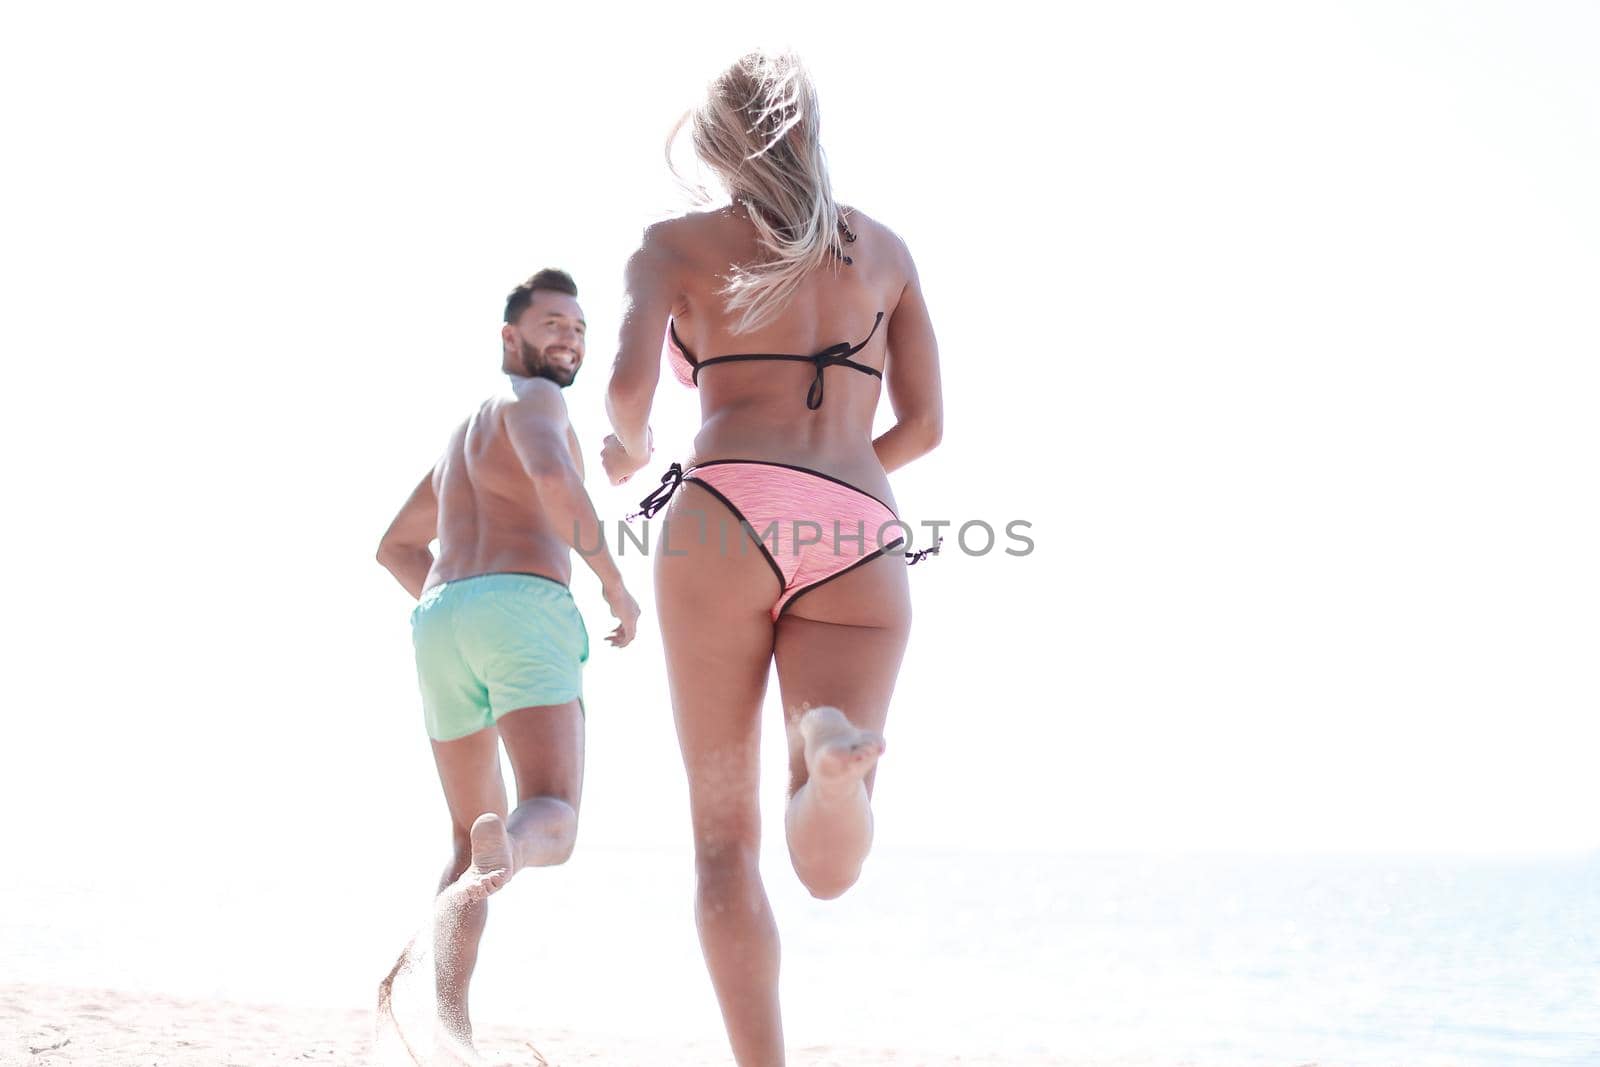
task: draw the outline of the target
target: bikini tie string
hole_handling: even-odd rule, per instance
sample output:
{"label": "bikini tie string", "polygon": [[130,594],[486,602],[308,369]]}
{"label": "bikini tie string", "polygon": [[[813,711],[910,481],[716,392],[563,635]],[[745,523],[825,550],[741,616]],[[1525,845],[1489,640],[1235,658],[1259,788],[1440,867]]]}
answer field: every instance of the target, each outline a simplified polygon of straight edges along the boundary
{"label": "bikini tie string", "polygon": [[931,556],[938,554],[942,543],[942,538],[939,538],[932,547],[925,549],[904,553],[908,566],[914,565]]}
{"label": "bikini tie string", "polygon": [[824,371],[829,366],[852,363],[851,356],[857,349],[846,342],[841,342],[809,358],[816,367],[814,380],[808,392],[806,402],[807,408],[814,411],[820,408],[823,401],[824,383]]}
{"label": "bikini tie string", "polygon": [[626,522],[641,517],[650,518],[666,505],[683,480],[684,472],[682,466],[674,461],[662,477],[660,485],[651,494],[641,501],[640,510],[626,516]]}
{"label": "bikini tie string", "polygon": [[877,369],[855,362],[851,357],[863,350],[871,340],[884,317],[884,312],[878,312],[866,339],[854,345],[844,342],[831,346],[808,358],[816,367],[815,377],[807,395],[806,406],[812,411],[819,409],[823,401],[824,383],[824,372],[827,367],[838,365],[850,365],[881,378],[881,374]]}

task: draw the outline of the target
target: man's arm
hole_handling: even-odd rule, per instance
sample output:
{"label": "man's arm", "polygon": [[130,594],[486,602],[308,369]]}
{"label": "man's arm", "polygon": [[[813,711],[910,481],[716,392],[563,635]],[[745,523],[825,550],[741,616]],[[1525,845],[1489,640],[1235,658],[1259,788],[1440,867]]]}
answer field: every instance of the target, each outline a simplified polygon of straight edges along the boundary
{"label": "man's arm", "polygon": [[516,402],[505,408],[505,423],[512,446],[534,486],[558,536],[574,549],[601,581],[603,590],[622,585],[622,578],[606,544],[605,534],[569,448],[569,418],[559,387],[544,379],[534,379]]}
{"label": "man's arm", "polygon": [[429,545],[437,537],[438,502],[433,482],[434,473],[431,469],[417,485],[381,539],[377,554],[377,561],[390,571],[403,587],[415,597],[420,598],[428,574],[435,560]]}
{"label": "man's arm", "polygon": [[888,358],[885,370],[885,385],[897,422],[872,444],[886,472],[891,472],[934,449],[942,438],[942,399],[937,344],[913,260],[902,242],[900,247],[908,280],[890,318],[887,338]]}
{"label": "man's arm", "polygon": [[574,428],[569,423],[567,430],[567,443],[577,471],[580,481],[586,481],[586,470],[582,455],[581,446]]}
{"label": "man's arm", "polygon": [[606,639],[615,647],[625,647],[635,636],[640,609],[625,586],[606,541],[604,532],[587,491],[568,439],[575,439],[559,387],[545,379],[535,379],[505,412],[505,423],[512,446],[534,486],[557,535],[579,555],[600,580],[604,597],[619,625]]}

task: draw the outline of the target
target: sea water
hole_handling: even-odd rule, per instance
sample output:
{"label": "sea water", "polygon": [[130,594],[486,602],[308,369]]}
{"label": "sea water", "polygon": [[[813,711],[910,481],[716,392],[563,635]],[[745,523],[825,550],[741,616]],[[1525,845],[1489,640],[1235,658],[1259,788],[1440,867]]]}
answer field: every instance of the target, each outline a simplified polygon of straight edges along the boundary
{"label": "sea water", "polygon": [[[1600,856],[1508,859],[934,853],[880,849],[854,890],[838,901],[813,901],[796,883],[778,848],[762,861],[782,937],[786,1037],[792,1048],[829,1044],[1080,1063],[1454,1067],[1600,1064]],[[0,978],[272,1002],[364,1006],[425,910],[428,886],[284,877],[282,872],[227,872],[196,881],[90,870],[75,878],[12,870],[0,884]],[[718,1038],[721,1026],[699,954],[692,918],[692,866],[686,855],[656,850],[581,850],[566,868],[527,872],[495,899],[473,1001],[479,1022],[643,1037]]]}

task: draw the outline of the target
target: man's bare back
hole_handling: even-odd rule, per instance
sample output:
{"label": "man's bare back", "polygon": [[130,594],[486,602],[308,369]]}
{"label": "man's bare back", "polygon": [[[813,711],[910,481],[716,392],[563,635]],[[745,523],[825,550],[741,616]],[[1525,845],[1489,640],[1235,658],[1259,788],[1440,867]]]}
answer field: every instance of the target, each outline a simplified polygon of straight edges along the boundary
{"label": "man's bare back", "polygon": [[[603,595],[620,624],[607,640],[618,647],[631,641],[639,612],[605,544],[604,531],[584,487],[584,464],[561,390],[573,380],[583,360],[585,323],[574,294],[524,286],[513,298],[502,334],[506,388],[488,400],[453,433],[444,454],[413,491],[381,540],[378,559],[414,597],[447,583],[490,574],[534,574],[568,586],[571,578],[571,548],[584,545],[583,560],[601,581]],[[440,546],[437,560],[430,545],[436,538]]]}
{"label": "man's bare back", "polygon": [[[553,525],[536,483],[525,468],[511,440],[506,421],[528,389],[559,389],[543,379],[514,379],[505,393],[489,399],[452,434],[448,446],[433,470],[433,487],[439,503],[437,526],[439,552],[427,576],[424,589],[444,582],[489,573],[532,573],[569,585],[571,577],[570,546]],[[581,479],[584,467],[576,435],[568,421],[565,445]]]}

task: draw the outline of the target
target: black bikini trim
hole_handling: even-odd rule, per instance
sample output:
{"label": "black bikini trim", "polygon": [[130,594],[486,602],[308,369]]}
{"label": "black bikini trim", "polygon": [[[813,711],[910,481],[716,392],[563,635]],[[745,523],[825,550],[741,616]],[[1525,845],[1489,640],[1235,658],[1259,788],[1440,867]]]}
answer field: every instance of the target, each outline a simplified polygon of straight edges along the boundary
{"label": "black bikini trim", "polygon": [[694,370],[694,376],[697,380],[699,363],[687,346],[676,333],[675,324],[675,319],[669,318],[669,332],[674,343],[679,349]]}
{"label": "black bikini trim", "polygon": [[787,587],[787,582],[779,566],[763,540],[756,533],[753,526],[737,507],[722,493],[705,481],[695,478],[691,474],[682,478],[682,481],[692,482],[700,486],[723,503],[739,522],[761,551],[764,558],[771,568],[779,584],[779,595],[782,596]]}
{"label": "black bikini trim", "polygon": [[841,479],[823,472],[793,464],[779,462],[748,459],[718,459],[695,464],[691,471],[703,467],[734,464],[751,464],[783,468],[813,475],[847,488],[880,504],[894,516],[895,510],[884,501],[852,484]]}

